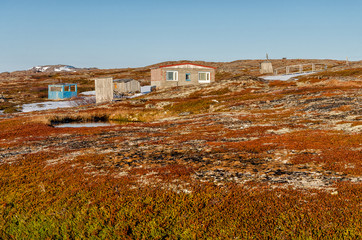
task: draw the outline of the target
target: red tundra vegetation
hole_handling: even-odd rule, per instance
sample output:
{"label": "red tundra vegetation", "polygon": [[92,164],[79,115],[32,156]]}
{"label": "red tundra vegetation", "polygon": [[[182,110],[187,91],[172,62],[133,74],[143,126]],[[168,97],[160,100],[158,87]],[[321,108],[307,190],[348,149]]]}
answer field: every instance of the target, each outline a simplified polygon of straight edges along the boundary
{"label": "red tundra vegetation", "polygon": [[[91,104],[68,109],[0,115],[0,239],[178,239],[358,239],[362,237],[362,201],[361,70],[359,65],[344,68],[339,62],[329,62],[330,70],[290,81],[265,81],[257,78],[252,70],[259,62],[236,62],[220,65],[217,83],[205,86],[182,87],[156,91],[148,95],[100,105]],[[123,69],[119,70],[92,70],[86,73],[63,75],[69,78],[79,78],[85,82],[89,76],[135,76],[147,80],[148,72],[144,69]],[[60,122],[113,121],[114,125],[86,128],[56,127]],[[39,75],[31,77],[34,91],[36,85],[60,76]],[[249,71],[237,72],[233,66],[244,64]],[[16,98],[11,88],[7,88],[8,99]],[[21,77],[12,75],[15,80],[13,89]]]}

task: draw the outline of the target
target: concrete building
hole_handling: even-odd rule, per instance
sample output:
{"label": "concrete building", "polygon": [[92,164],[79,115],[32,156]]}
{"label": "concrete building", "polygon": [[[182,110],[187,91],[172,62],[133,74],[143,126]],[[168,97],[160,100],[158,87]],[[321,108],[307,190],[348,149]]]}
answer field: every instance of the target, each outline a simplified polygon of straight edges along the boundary
{"label": "concrete building", "polygon": [[114,84],[114,91],[116,91],[118,93],[131,93],[140,92],[141,89],[140,84],[138,81],[131,79],[115,79],[117,80],[113,80]]}
{"label": "concrete building", "polygon": [[48,85],[48,99],[52,99],[55,100],[71,98],[77,96],[77,84],[62,83],[58,84]]}
{"label": "concrete building", "polygon": [[156,88],[162,88],[179,86],[190,85],[207,84],[215,81],[215,69],[217,68],[206,66],[189,63],[181,63],[183,64],[178,64],[162,66],[151,70],[151,86],[156,86]]}

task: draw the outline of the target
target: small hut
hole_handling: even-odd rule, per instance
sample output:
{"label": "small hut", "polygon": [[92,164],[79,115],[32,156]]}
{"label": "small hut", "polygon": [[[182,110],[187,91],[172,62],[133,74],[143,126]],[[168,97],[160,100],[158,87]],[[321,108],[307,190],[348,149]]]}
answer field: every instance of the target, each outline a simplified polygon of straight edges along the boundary
{"label": "small hut", "polygon": [[138,81],[131,79],[118,79],[114,80],[110,77],[111,78],[96,78],[95,80],[96,102],[97,103],[107,102],[111,101],[116,98],[120,98],[130,93],[133,93],[140,92],[141,89],[140,84]]}
{"label": "small hut", "polygon": [[58,84],[48,85],[48,99],[52,99],[55,100],[71,98],[77,96],[77,84],[63,83]]}
{"label": "small hut", "polygon": [[264,61],[266,62],[262,62],[260,65],[260,73],[263,74],[272,73],[274,72],[272,64],[270,61]]}
{"label": "small hut", "polygon": [[260,72],[261,74],[274,73],[274,71],[271,61],[269,61],[269,57],[267,53],[266,55],[266,61],[262,62],[260,65]]}
{"label": "small hut", "polygon": [[132,79],[117,79],[113,80],[114,84],[114,91],[118,92],[119,93],[131,93],[140,92],[141,88],[140,86],[140,82]]}

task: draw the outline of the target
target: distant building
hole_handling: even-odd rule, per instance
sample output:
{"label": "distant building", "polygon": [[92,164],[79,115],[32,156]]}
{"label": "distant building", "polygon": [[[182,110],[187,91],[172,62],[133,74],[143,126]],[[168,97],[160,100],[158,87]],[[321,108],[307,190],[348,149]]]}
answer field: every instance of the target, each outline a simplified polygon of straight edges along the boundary
{"label": "distant building", "polygon": [[77,96],[77,84],[61,83],[62,84],[58,84],[48,85],[48,99],[52,99],[55,100],[71,98]]}
{"label": "distant building", "polygon": [[114,98],[121,97],[126,94],[140,92],[141,90],[140,84],[138,81],[131,79],[119,79],[113,80],[113,78],[96,78],[95,81],[96,103],[108,102],[113,100]]}
{"label": "distant building", "polygon": [[155,91],[155,86],[148,85],[146,86],[142,86],[141,89],[141,93],[146,94],[152,92],[154,89]]}
{"label": "distant building", "polygon": [[178,64],[162,66],[151,70],[151,85],[160,88],[173,87],[178,86],[191,85],[208,84],[215,81],[215,67],[212,67],[195,64],[189,63],[181,63],[183,64]]}
{"label": "distant building", "polygon": [[260,65],[260,73],[262,74],[273,73],[274,71],[272,64],[270,61],[264,61],[266,62],[262,62]]}
{"label": "distant building", "polygon": [[114,87],[114,91],[118,92],[119,93],[131,93],[140,92],[141,89],[139,81],[138,81],[131,79],[115,79],[114,81],[113,79]]}

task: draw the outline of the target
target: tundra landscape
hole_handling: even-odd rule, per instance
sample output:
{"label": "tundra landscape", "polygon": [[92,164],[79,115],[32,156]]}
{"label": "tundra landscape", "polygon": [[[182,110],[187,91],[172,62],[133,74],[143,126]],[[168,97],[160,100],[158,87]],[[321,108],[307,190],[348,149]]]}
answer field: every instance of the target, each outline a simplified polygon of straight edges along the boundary
{"label": "tundra landscape", "polygon": [[[325,65],[326,69],[285,81],[275,80],[264,80],[259,71],[261,60],[240,60],[232,62],[191,62],[216,67],[215,81],[210,84],[164,88],[133,98],[123,98],[107,103],[97,104],[88,98],[73,98],[73,107],[26,112],[21,111],[24,104],[39,104],[48,101],[48,85],[58,83],[78,83],[78,93],[94,90],[94,79],[102,77],[131,78],[140,81],[141,85],[150,85],[150,69],[158,66],[185,62],[166,62],[138,68],[104,69],[73,69],[66,71],[54,71],[55,67],[49,67],[42,71],[38,69],[0,73],[0,239],[264,239],[362,239],[362,108],[362,61],[349,62],[333,60],[281,59],[270,60],[275,68],[312,62]],[[90,123],[111,123],[105,126],[91,127],[57,127],[63,123]]]}

